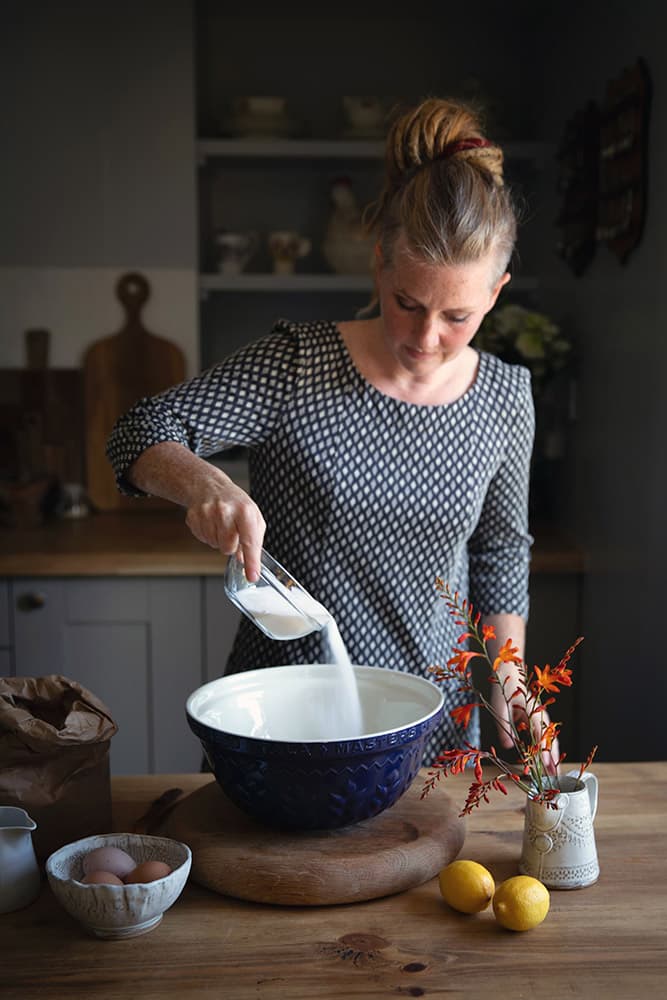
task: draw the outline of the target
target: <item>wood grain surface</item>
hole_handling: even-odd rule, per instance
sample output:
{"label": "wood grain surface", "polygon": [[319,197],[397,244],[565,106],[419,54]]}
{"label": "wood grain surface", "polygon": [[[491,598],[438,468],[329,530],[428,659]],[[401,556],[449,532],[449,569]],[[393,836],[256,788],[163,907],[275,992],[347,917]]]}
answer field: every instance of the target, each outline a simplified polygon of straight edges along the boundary
{"label": "wood grain surface", "polygon": [[430,879],[457,856],[464,841],[464,825],[451,798],[443,791],[420,802],[421,782],[415,782],[391,808],[369,820],[337,830],[317,832],[289,832],[269,829],[240,812],[213,780],[177,804],[166,820],[165,833],[190,845],[193,854],[191,878],[202,886],[233,897],[264,903],[314,906],[356,902],[405,891]]}
{"label": "wood grain surface", "polygon": [[[141,322],[141,311],[150,294],[149,282],[139,273],[127,273],[118,280],[116,293],[125,311],[125,323],[117,333],[94,342],[84,354],[83,368],[86,422],[86,458],[88,495],[97,509],[104,511],[136,508],[137,501],[121,495],[116,487],[112,470],[105,453],[107,440],[117,418],[142,397],[155,394],[183,380],[185,376],[185,361],[183,352],[178,346],[149,332]],[[150,507],[164,507],[167,502],[152,498],[141,502]]]}
{"label": "wood grain surface", "polygon": [[[412,997],[443,1000],[599,1000],[641,1000],[663,996],[667,979],[667,871],[663,860],[667,817],[667,762],[623,764],[597,763],[594,768],[600,782],[600,803],[595,826],[601,873],[598,883],[584,890],[551,893],[551,909],[543,924],[522,935],[500,929],[490,910],[470,917],[453,912],[441,899],[436,878],[401,894],[349,905],[318,907],[269,906],[230,898],[200,887],[192,880],[157,928],[144,936],[115,943],[90,938],[61,908],[47,885],[30,907],[0,917],[1,996],[10,1000],[70,1000],[74,995],[93,1000],[256,1000],[394,1000]],[[498,795],[469,818],[462,856],[487,865],[498,882],[516,873],[523,828],[523,796],[513,788],[507,798]],[[210,781],[210,775],[170,775],[112,778],[115,830],[128,830],[160,794],[174,786],[190,793]],[[468,776],[447,779],[446,790],[459,805],[464,801]]]}

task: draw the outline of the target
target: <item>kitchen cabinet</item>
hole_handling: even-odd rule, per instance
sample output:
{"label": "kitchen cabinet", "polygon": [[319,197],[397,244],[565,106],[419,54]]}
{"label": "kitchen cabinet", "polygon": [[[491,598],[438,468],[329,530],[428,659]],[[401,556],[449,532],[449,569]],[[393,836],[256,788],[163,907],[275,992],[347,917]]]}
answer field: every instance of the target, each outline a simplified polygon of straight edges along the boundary
{"label": "kitchen cabinet", "polygon": [[[359,10],[352,19],[335,10],[264,12],[255,7],[229,12],[212,0],[200,0],[195,9],[195,94],[198,172],[201,360],[206,367],[242,344],[265,334],[278,316],[295,320],[348,319],[369,302],[371,275],[332,274],[321,253],[333,179],[347,174],[360,208],[380,195],[385,128],[395,109],[411,106],[430,93],[455,96],[481,108],[489,134],[499,140],[507,151],[507,173],[513,185],[534,190],[535,175],[550,151],[532,140],[538,125],[530,92],[507,74],[508,47],[497,45],[500,36],[527,55],[515,35],[508,39],[506,20],[492,4],[485,12],[486,31],[479,33],[479,12],[470,7],[453,12],[443,5],[381,13]],[[261,246],[239,276],[219,275],[213,235],[216,229],[258,232]],[[270,230],[295,230],[312,240],[310,255],[297,261],[295,275],[273,275],[265,238]],[[472,71],[465,47],[449,45],[443,62],[443,39],[450,39],[476,37],[476,69]],[[521,250],[528,269],[517,276],[526,291],[535,288],[524,231]]]}
{"label": "kitchen cabinet", "polygon": [[[381,162],[381,143],[368,141],[230,138],[201,140],[198,144],[199,170],[200,347],[202,368],[209,366],[239,347],[268,333],[279,316],[298,321],[335,317],[349,318],[370,301],[372,290],[370,268],[367,274],[336,274],[329,267],[321,250],[330,206],[330,186],[336,177],[346,176],[361,207],[378,192]],[[257,249],[238,276],[220,273],[214,235],[220,230],[257,234]],[[296,262],[293,274],[275,274],[267,240],[272,231],[293,231],[311,240],[311,251]]]}
{"label": "kitchen cabinet", "polygon": [[[10,669],[10,650],[5,648],[5,675],[36,676],[58,672],[86,686],[106,704],[119,728],[111,743],[111,769],[114,774],[161,773],[198,769],[201,761],[201,747],[187,725],[184,706],[188,695],[207,679],[222,674],[236,624],[237,612],[229,613],[216,587],[213,595],[207,595],[207,583],[199,577],[82,578],[19,578],[1,585],[13,626],[15,670]],[[207,621],[215,652],[207,656],[205,638]]]}
{"label": "kitchen cabinet", "polygon": [[223,580],[221,576],[208,576],[203,579],[204,610],[203,633],[203,682],[211,681],[223,675],[241,614],[229,600],[224,590]]}

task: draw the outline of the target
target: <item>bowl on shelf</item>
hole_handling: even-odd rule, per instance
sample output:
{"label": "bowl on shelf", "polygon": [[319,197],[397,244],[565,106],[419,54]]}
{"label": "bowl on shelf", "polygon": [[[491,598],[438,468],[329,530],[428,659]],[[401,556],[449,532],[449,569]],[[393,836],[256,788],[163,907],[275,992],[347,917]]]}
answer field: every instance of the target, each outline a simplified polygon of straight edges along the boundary
{"label": "bowl on shelf", "polygon": [[[186,844],[169,838],[126,833],[91,836],[65,845],[50,855],[46,863],[46,875],[51,888],[63,908],[93,935],[100,938],[117,939],[132,937],[148,932],[159,924],[165,911],[174,904],[185,886],[190,870],[192,857],[190,849]],[[102,847],[116,847],[127,853],[138,864],[147,861],[164,861],[172,870],[170,874],[150,882],[120,885],[110,884],[85,884],[80,881],[84,876],[83,859],[90,851]]]}
{"label": "bowl on shelf", "polygon": [[233,99],[227,118],[223,123],[223,130],[244,138],[268,139],[275,138],[287,138],[293,134],[297,126],[296,122],[289,116],[286,98],[281,96],[249,96]]}
{"label": "bowl on shelf", "polygon": [[384,120],[386,112],[383,99],[375,96],[343,96],[342,101],[343,109],[347,123],[345,134],[350,137],[367,138],[378,138],[384,135]]}
{"label": "bowl on shelf", "polygon": [[338,739],[318,739],[318,715],[341,693],[335,664],[299,664],[273,667],[224,676],[195,690],[186,701],[186,715],[189,726],[200,741],[220,788],[237,807],[265,825],[294,830],[334,829],[369,819],[393,805],[411,785],[421,767],[427,739],[442,717],[444,700],[440,689],[430,680],[395,670],[359,665],[353,667],[362,708],[363,735],[341,731]]}

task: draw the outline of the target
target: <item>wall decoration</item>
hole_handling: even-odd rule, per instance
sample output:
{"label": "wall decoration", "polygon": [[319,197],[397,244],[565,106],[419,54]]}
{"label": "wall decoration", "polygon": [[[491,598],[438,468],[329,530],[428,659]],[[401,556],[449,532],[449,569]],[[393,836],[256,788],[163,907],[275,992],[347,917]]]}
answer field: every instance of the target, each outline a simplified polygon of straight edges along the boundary
{"label": "wall decoration", "polygon": [[651,85],[649,73],[645,62],[641,59],[607,84],[600,125],[600,164],[598,220],[596,233],[598,241],[605,242],[621,263],[625,263],[630,253],[639,244],[645,219],[647,178],[647,146]]}
{"label": "wall decoration", "polygon": [[580,276],[591,262],[596,250],[596,233],[598,221],[598,178],[600,123],[599,106],[591,100],[584,108],[576,112],[566,124],[561,142],[557,152],[558,172],[557,188],[562,198],[561,210],[556,221],[560,234],[556,250],[571,268],[575,275]]}

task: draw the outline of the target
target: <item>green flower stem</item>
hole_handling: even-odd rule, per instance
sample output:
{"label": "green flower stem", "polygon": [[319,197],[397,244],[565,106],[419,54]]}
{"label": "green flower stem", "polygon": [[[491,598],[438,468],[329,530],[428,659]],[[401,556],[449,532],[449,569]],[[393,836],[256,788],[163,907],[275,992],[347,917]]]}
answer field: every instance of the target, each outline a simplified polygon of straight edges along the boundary
{"label": "green flower stem", "polygon": [[[505,691],[508,676],[502,682],[497,679],[487,643],[469,611],[465,610],[465,615],[467,626],[483,657],[492,671],[491,682],[499,685],[502,697],[507,708],[507,720],[496,712],[491,703],[477,687],[471,677],[472,689],[481,706],[488,712],[499,730],[503,730],[509,737],[523,764],[528,766],[531,783],[530,787],[520,780],[519,785],[528,794],[533,794],[536,788],[540,796],[547,789],[553,789],[555,785],[544,768],[541,751],[534,754],[528,753],[533,740],[532,721],[535,715],[542,714],[540,695],[530,697],[526,665],[523,660],[519,668],[521,678],[520,687],[525,691],[525,706],[530,742],[527,746],[514,722],[513,703],[513,694],[508,698]],[[515,773],[499,758],[494,755],[489,757],[507,773]],[[533,708],[529,708],[532,700]]]}

